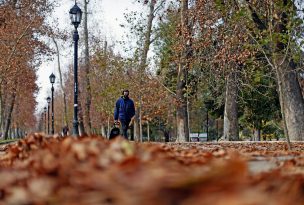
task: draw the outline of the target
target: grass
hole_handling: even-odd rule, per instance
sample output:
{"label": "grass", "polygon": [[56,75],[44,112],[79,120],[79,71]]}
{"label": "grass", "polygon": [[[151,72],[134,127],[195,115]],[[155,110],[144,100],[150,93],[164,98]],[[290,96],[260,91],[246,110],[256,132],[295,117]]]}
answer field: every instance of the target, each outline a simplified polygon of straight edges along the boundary
{"label": "grass", "polygon": [[0,144],[6,144],[12,142],[14,142],[20,139],[8,139],[6,140],[0,140]]}

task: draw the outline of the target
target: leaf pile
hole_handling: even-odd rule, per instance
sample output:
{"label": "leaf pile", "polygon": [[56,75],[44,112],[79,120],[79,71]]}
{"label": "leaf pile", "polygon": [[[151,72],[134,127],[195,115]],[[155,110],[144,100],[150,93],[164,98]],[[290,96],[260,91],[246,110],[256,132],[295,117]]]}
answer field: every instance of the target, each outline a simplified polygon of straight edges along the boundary
{"label": "leaf pile", "polygon": [[35,133],[13,145],[8,146],[5,153],[0,158],[0,204],[62,204],[66,205],[79,204],[83,205],[96,204],[113,204],[135,205],[139,204],[152,205],[194,205],[198,204],[229,205],[276,205],[303,204],[304,193],[303,161],[301,155],[302,143],[297,144],[294,152],[283,151],[286,155],[294,157],[278,161],[275,168],[264,172],[251,172],[248,168],[249,161],[257,160],[258,152],[264,161],[268,156],[277,157],[276,152],[281,153],[283,144],[249,144],[239,143],[201,144],[188,143],[184,144],[134,143],[118,138],[113,141],[108,141],[98,136],[79,138],[68,137],[64,138],[47,138],[40,134]]}

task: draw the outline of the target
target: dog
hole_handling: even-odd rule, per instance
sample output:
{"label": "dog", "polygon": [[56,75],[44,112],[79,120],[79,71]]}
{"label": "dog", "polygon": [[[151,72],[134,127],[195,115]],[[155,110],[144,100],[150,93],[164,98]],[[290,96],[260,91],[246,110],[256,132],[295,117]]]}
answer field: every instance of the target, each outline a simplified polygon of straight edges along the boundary
{"label": "dog", "polygon": [[118,124],[114,124],[114,125],[110,132],[109,139],[110,140],[111,140],[119,136],[120,134],[119,124],[117,123]]}

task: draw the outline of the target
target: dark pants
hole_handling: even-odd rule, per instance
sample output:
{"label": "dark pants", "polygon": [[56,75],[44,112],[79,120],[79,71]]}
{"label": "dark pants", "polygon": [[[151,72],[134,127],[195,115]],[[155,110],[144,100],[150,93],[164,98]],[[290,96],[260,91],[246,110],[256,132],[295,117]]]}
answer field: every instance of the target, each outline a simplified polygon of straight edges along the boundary
{"label": "dark pants", "polygon": [[127,132],[129,127],[130,121],[131,120],[120,120],[122,129],[122,133],[125,139],[128,139],[128,133]]}

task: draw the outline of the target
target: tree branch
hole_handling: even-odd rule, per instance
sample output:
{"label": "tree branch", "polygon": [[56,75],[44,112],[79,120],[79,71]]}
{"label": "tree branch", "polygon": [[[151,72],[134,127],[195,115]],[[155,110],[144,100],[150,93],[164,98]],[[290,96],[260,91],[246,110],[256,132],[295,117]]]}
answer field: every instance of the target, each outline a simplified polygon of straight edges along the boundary
{"label": "tree branch", "polygon": [[160,4],[155,8],[153,14],[156,15],[156,14],[161,7],[165,2],[165,0],[162,0]]}
{"label": "tree branch", "polygon": [[[35,17],[34,17],[31,22],[27,25],[25,29],[22,33],[18,38],[11,52],[8,57],[5,65],[4,66],[8,66],[8,65],[11,60],[11,59],[15,53],[17,49],[17,46],[21,40],[26,34],[28,30],[34,21],[35,19]],[[3,66],[1,66],[1,71],[3,67]]]}
{"label": "tree branch", "polygon": [[156,79],[158,83],[162,86],[171,94],[175,97],[176,97],[176,93],[171,90],[167,87],[156,77],[153,79]]}
{"label": "tree branch", "polygon": [[271,62],[269,58],[265,52],[263,48],[258,41],[254,38],[250,32],[246,29],[246,30],[248,34],[257,44],[261,49],[260,50],[263,54],[269,65],[275,70],[275,68],[273,64]]}
{"label": "tree branch", "polygon": [[267,28],[265,24],[263,22],[259,17],[257,13],[252,7],[250,4],[250,0],[246,0],[248,8],[251,14],[253,20],[259,30],[266,30]]}

